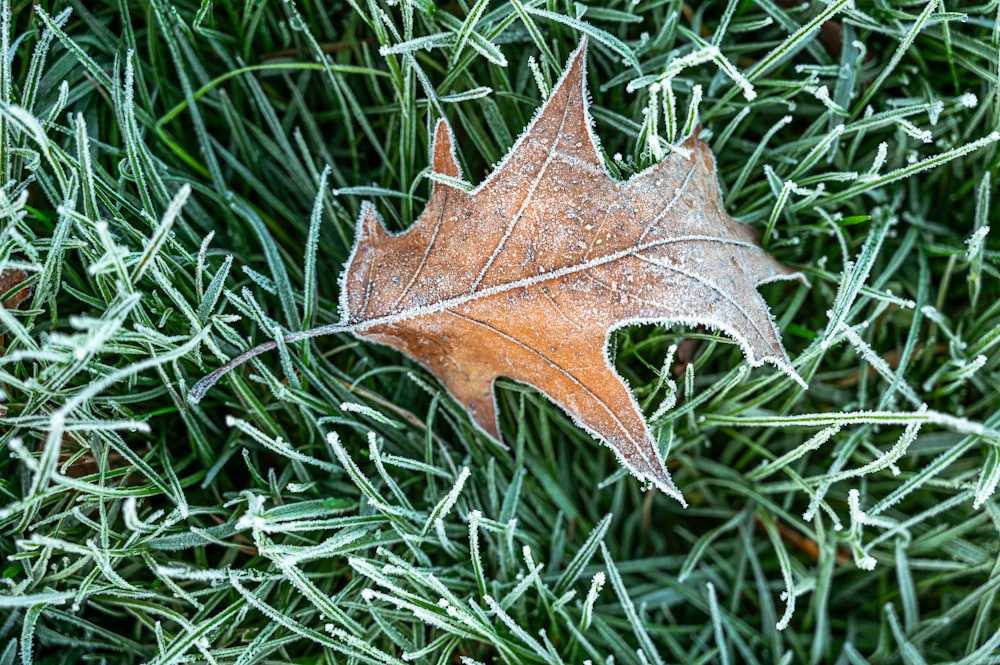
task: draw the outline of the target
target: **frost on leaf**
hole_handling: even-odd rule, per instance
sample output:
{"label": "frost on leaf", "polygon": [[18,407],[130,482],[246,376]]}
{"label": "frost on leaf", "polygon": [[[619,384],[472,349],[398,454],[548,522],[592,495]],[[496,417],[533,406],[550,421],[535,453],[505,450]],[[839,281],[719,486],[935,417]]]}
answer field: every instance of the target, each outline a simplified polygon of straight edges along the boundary
{"label": "frost on leaf", "polygon": [[[750,228],[730,218],[723,209],[712,152],[695,134],[663,161],[623,182],[610,176],[600,155],[587,106],[584,41],[572,56],[564,74],[523,135],[489,177],[471,193],[437,180],[426,208],[410,229],[398,235],[389,234],[371,204],[363,205],[354,249],[341,280],[341,321],[361,338],[387,344],[414,358],[435,375],[485,433],[500,440],[493,386],[500,375],[537,387],[596,438],[606,443],[633,474],[683,502],[668,474],[636,400],[609,361],[606,348],[611,331],[635,323],[688,323],[717,328],[736,340],[752,366],[769,361],[799,381],[786,356],[766,304],[755,288],[762,283],[798,276],[760,249]],[[442,120],[437,123],[433,148],[433,171],[454,178],[461,177],[449,124]]]}

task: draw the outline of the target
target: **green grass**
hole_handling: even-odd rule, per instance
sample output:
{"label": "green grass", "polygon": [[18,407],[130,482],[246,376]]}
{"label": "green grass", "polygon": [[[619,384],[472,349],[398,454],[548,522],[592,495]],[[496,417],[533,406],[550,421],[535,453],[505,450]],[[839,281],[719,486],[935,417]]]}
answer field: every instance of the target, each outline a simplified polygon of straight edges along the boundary
{"label": "green grass", "polygon": [[[33,293],[16,309],[0,309],[4,345],[0,359],[0,663],[110,662],[303,663],[599,663],[906,663],[1000,663],[1000,450],[1000,245],[996,240],[1000,113],[1000,20],[996,3],[885,2],[777,3],[660,1],[575,3],[550,1],[344,3],[151,0],[147,3],[3,1],[0,58],[0,270],[23,270]],[[497,389],[508,451],[487,440],[424,370],[393,352],[342,335],[281,347],[229,375],[195,408],[185,398],[195,381],[247,348],[283,333],[337,321],[337,277],[350,249],[360,202],[371,199],[392,229],[406,229],[428,197],[428,133],[443,114],[455,128],[465,175],[478,183],[518,137],[584,33],[590,36],[588,64],[596,127],[611,166],[625,177],[658,159],[697,117],[711,133],[728,210],[759,230],[770,253],[807,273],[811,285],[777,284],[764,288],[806,392],[772,368],[750,370],[731,341],[698,329],[629,328],[614,335],[610,349],[646,411],[689,508],[642,487],[615,464],[614,457],[535,391],[507,381]]]}

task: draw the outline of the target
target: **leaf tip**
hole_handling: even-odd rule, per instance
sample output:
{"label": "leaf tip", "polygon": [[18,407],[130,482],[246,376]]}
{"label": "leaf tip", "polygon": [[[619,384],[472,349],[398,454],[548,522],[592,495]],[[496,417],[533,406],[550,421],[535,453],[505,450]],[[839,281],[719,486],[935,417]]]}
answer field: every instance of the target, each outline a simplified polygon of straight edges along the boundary
{"label": "leaf tip", "polygon": [[450,125],[446,119],[442,118],[437,121],[432,149],[433,172],[458,179],[462,177],[461,168],[457,161],[454,137]]}
{"label": "leaf tip", "polygon": [[780,356],[766,356],[760,359],[756,364],[759,365],[765,362],[772,364],[806,392],[809,388],[808,384],[796,370],[782,349]]}
{"label": "leaf tip", "polygon": [[679,502],[683,508],[687,508],[688,504],[682,493],[670,479],[668,475],[664,474],[664,479],[653,479],[652,482],[657,489]]}
{"label": "leaf tip", "polygon": [[581,39],[579,44],[570,56],[563,76],[567,78],[571,76],[580,78],[581,86],[585,76],[586,54],[588,43],[587,37],[585,34]]}
{"label": "leaf tip", "polygon": [[782,368],[788,376],[804,390],[808,391],[809,387],[807,382],[803,379],[793,367],[789,364],[787,368]]}
{"label": "leaf tip", "polygon": [[376,244],[390,236],[375,208],[374,204],[368,201],[362,201],[355,243],[359,245],[363,242],[370,242]]}

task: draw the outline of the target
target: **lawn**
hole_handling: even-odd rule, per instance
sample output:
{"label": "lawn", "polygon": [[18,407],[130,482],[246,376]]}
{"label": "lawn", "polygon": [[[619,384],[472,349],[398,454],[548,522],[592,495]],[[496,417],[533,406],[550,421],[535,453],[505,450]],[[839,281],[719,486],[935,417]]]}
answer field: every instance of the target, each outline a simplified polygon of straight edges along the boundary
{"label": "lawn", "polygon": [[[0,0],[0,217],[0,665],[42,663],[714,663],[1000,663],[1000,242],[990,228],[1000,223],[1000,11],[996,2],[778,1],[382,1],[315,2]],[[725,209],[755,230],[767,252],[806,278],[761,286],[799,382],[772,365],[751,366],[733,339],[704,325],[633,325],[613,332],[606,351],[637,400],[686,506],[629,474],[611,452],[534,387],[503,378],[495,385],[502,442],[489,438],[435,376],[414,359],[345,331],[286,344],[285,335],[340,322],[341,273],[351,254],[365,201],[395,234],[411,226],[442,179],[431,172],[431,143],[440,117],[454,128],[457,161],[469,188],[482,182],[519,139],[584,37],[593,129],[607,170],[622,181],[668,158],[696,121],[715,158]],[[187,398],[197,380],[268,340],[277,347],[230,371],[195,405]]]}

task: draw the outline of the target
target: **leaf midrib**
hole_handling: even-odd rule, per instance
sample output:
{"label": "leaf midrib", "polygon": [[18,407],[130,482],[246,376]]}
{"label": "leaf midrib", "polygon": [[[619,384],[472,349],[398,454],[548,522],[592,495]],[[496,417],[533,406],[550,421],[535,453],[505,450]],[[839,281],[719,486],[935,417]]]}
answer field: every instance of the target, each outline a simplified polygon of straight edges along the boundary
{"label": "leaf midrib", "polygon": [[344,321],[338,326],[343,326],[345,331],[358,332],[381,325],[387,325],[448,310],[482,298],[488,298],[518,289],[528,288],[548,281],[592,269],[649,250],[680,242],[714,242],[726,245],[757,249],[752,243],[741,240],[702,235],[690,235],[661,239],[604,255],[590,260],[482,289],[478,289],[466,294],[443,299],[435,303],[420,307],[412,307],[395,313],[383,315],[357,321]]}

